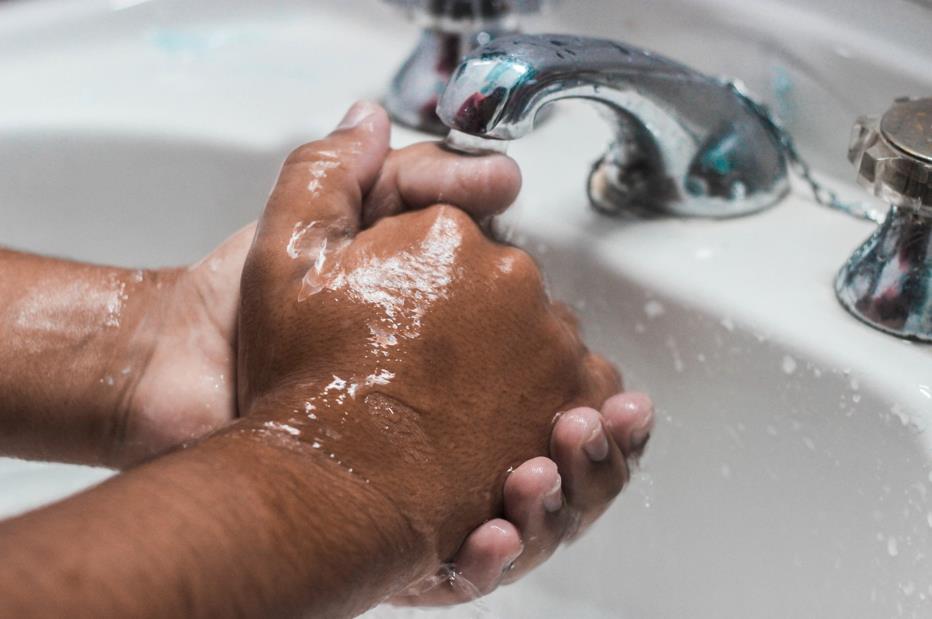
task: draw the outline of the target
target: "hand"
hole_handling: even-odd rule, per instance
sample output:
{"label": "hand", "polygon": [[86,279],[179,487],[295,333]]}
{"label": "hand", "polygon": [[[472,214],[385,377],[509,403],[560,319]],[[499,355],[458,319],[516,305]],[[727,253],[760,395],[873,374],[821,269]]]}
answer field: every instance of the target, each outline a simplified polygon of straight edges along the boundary
{"label": "hand", "polygon": [[[114,455],[109,464],[126,466],[217,429],[236,417],[236,332],[242,267],[255,233],[255,224],[250,224],[197,264],[187,269],[161,271],[146,280],[159,287],[142,325],[157,332],[146,340],[154,343],[144,356],[147,360],[138,380],[129,386],[115,436],[120,437],[111,450]],[[520,188],[520,174],[514,162],[505,156],[463,157],[443,149],[439,144],[424,143],[388,152],[378,179],[365,198],[363,215],[367,224],[406,209],[422,208],[445,200],[471,213],[476,219],[486,219],[503,211],[513,202]],[[387,150],[388,121],[380,111],[379,125],[381,148]]]}
{"label": "hand", "polygon": [[[601,412],[583,407],[561,414],[556,422],[551,440],[551,458],[538,457],[524,463],[509,475],[505,483],[505,518],[491,519],[471,533],[451,563],[392,598],[391,603],[406,606],[439,606],[457,604],[487,595],[501,585],[519,580],[548,559],[564,541],[573,541],[603,514],[627,482],[630,469],[643,454],[654,423],[653,404],[647,395],[632,392],[615,395],[603,404]],[[604,455],[616,449],[625,457],[621,467]],[[608,451],[594,434],[601,425],[608,438]]]}
{"label": "hand", "polygon": [[[388,217],[363,230],[363,204],[383,170],[389,137],[384,113],[361,105],[331,137],[298,150],[290,157],[269,202],[244,269],[240,323],[238,389],[241,412],[261,421],[261,428],[308,445],[390,500],[440,560],[449,560],[473,526],[502,512],[502,486],[508,469],[547,453],[554,413],[581,405],[599,406],[618,389],[618,378],[611,366],[582,346],[574,323],[546,298],[536,266],[524,252],[492,243],[463,211],[445,205]],[[616,473],[625,465],[620,451],[602,434],[601,457]]]}
{"label": "hand", "polygon": [[[157,304],[161,332],[146,371],[134,393],[124,433],[131,444],[121,457],[123,462],[133,461],[219,427],[234,417],[235,335],[242,265],[256,230],[251,224],[194,267],[165,276],[163,300]],[[599,422],[626,458],[638,457],[652,425],[652,406],[647,396],[623,393],[605,404],[600,422],[593,408],[568,411],[559,417],[551,442],[551,458],[535,458],[522,464],[507,478],[504,513],[512,520],[493,519],[472,532],[453,560],[453,568],[485,595],[502,582],[510,582],[547,558],[564,539],[569,539],[605,510],[627,479],[627,471],[610,463],[589,461],[581,445]],[[445,200],[483,219],[502,211],[513,202],[521,183],[516,165],[505,157],[464,158],[427,143],[389,152],[379,177],[364,199],[363,216],[366,225],[408,209],[421,208]],[[422,594],[399,596],[394,602],[415,605],[457,603],[469,597],[464,589],[445,586],[442,579],[431,578],[411,589]],[[388,123],[380,111],[371,121],[377,129],[367,140],[387,141]],[[554,517],[543,505],[554,506],[558,499],[561,506]],[[197,406],[202,416],[178,415]]]}

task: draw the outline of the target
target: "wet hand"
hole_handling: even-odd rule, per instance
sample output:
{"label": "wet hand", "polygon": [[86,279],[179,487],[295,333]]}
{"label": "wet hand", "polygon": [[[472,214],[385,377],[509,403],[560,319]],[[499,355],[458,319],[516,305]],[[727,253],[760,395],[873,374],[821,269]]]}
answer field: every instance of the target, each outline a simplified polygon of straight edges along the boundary
{"label": "wet hand", "polygon": [[[202,261],[186,269],[161,271],[152,280],[158,287],[142,327],[157,331],[150,339],[155,344],[145,357],[142,371],[128,389],[116,426],[113,465],[126,466],[221,427],[236,417],[235,378],[237,321],[242,267],[256,231],[253,223],[230,238]],[[513,161],[503,156],[465,158],[446,151],[439,144],[423,143],[390,152],[382,139],[385,158],[377,179],[364,200],[363,217],[366,224],[406,209],[423,208],[445,200],[473,214],[478,219],[487,218],[504,210],[513,202],[520,188],[520,173]],[[380,119],[382,132],[387,132],[387,121]]]}
{"label": "wet hand", "polygon": [[488,521],[471,533],[451,563],[436,574],[413,585],[391,600],[396,605],[435,606],[458,604],[489,594],[500,586],[518,580],[551,557],[561,544],[575,540],[605,512],[627,483],[631,471],[645,451],[654,423],[653,403],[647,395],[633,392],[615,395],[603,404],[601,411],[583,406],[560,414],[551,437],[551,458],[539,457],[526,461],[511,473],[505,483],[504,517]]}
{"label": "wet hand", "polygon": [[[446,205],[386,216],[364,228],[366,201],[385,172],[389,125],[383,111],[370,106],[357,106],[333,135],[295,151],[287,161],[259,227],[243,272],[239,340],[239,402],[241,413],[261,419],[263,428],[308,445],[369,487],[390,498],[411,526],[429,541],[438,560],[449,560],[473,526],[503,512],[502,486],[509,469],[548,452],[554,413],[581,405],[599,405],[618,390],[618,377],[610,365],[584,348],[573,321],[546,297],[537,267],[524,251],[491,242],[464,211]],[[601,457],[615,469],[624,465],[622,455],[606,442]]]}
{"label": "wet hand", "polygon": [[[233,384],[228,378],[235,375],[235,334],[241,268],[256,229],[250,225],[197,265],[176,275],[159,308],[163,336],[131,401],[131,414],[127,416],[125,461],[131,461],[189,439],[224,424],[235,416]],[[627,467],[617,466],[616,459],[598,461],[586,459],[582,437],[595,423],[596,409],[577,409],[560,415],[551,442],[551,459],[536,457],[518,466],[506,481],[503,512],[511,521],[495,518],[473,531],[454,558],[453,568],[476,586],[475,592],[483,594],[526,573],[603,512],[627,478]],[[506,157],[465,158],[445,151],[435,144],[421,144],[388,153],[374,184],[363,199],[362,224],[369,225],[378,219],[447,200],[481,219],[499,213],[512,203],[521,184],[517,167]],[[638,457],[652,425],[652,406],[646,396],[624,393],[603,405],[600,423],[625,459]],[[395,598],[396,603],[424,605],[461,602],[468,591],[432,577],[412,588],[413,593]],[[387,131],[387,121],[379,112],[371,121],[377,127],[376,140]],[[195,406],[201,406],[202,416],[177,415],[177,411],[189,411]]]}

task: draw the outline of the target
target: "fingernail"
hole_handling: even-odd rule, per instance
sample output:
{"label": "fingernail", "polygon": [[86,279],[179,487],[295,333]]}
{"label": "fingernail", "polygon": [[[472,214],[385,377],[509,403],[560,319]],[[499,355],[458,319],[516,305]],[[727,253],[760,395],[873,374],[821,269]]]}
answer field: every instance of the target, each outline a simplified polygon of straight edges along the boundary
{"label": "fingernail", "polygon": [[631,436],[632,450],[639,451],[644,448],[650,438],[651,430],[650,424],[648,424],[644,427],[633,430]]}
{"label": "fingernail", "polygon": [[348,129],[356,127],[364,120],[372,115],[375,111],[376,105],[367,101],[359,101],[354,104],[347,112],[336,128],[339,129]]}
{"label": "fingernail", "polygon": [[523,544],[518,552],[507,558],[503,563],[501,573],[504,575],[516,568],[516,562],[523,552],[524,550]]}
{"label": "fingernail", "polygon": [[594,462],[599,462],[603,461],[608,457],[609,451],[609,446],[607,438],[600,424],[593,432],[584,444],[583,447],[589,458]]}
{"label": "fingernail", "polygon": [[543,496],[542,503],[544,508],[547,512],[554,513],[560,510],[563,506],[562,487],[562,479],[558,474],[555,486]]}

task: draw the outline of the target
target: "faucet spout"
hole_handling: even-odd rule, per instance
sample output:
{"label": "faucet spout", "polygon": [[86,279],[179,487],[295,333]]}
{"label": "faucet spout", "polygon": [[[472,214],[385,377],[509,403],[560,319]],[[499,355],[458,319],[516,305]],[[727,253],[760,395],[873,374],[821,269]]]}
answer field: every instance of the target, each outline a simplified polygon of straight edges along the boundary
{"label": "faucet spout", "polygon": [[589,181],[589,197],[595,207],[605,212],[717,217],[740,215],[764,209],[776,203],[788,191],[787,160],[771,123],[758,106],[732,84],[708,76],[651,52],[607,40],[564,35],[517,35],[498,38],[466,58],[453,75],[438,104],[438,116],[449,128],[489,139],[512,140],[525,136],[533,129],[536,115],[547,105],[560,99],[581,98],[601,105],[614,133],[614,143],[595,165]]}

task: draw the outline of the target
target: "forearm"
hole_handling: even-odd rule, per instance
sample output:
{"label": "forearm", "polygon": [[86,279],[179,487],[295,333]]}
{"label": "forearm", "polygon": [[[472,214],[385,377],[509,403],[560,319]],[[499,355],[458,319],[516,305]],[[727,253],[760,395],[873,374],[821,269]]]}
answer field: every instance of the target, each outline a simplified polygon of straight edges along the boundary
{"label": "forearm", "polygon": [[91,266],[0,249],[0,431],[0,455],[100,464],[109,462],[109,452],[121,430],[120,420],[125,412],[125,399],[152,345],[158,313],[147,311],[154,301],[157,273]]}
{"label": "forearm", "polygon": [[422,573],[427,567],[424,545],[389,501],[369,486],[308,446],[248,426],[248,419],[197,446],[150,462],[69,500],[0,525],[0,616],[31,617],[59,616],[206,617],[230,616],[283,617],[310,614],[315,617],[343,617],[362,612]]}

